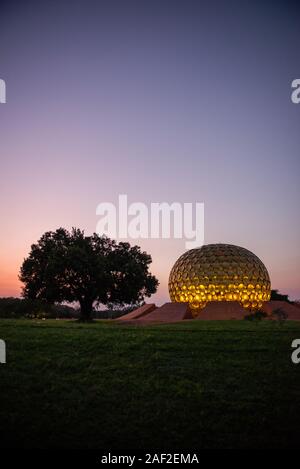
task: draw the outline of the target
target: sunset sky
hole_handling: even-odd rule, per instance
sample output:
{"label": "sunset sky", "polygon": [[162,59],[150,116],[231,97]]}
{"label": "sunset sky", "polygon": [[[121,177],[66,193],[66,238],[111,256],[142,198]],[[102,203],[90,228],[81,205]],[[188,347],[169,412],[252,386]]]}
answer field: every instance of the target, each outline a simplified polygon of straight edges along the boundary
{"label": "sunset sky", "polygon": [[[0,5],[0,78],[5,80],[7,88],[7,104],[0,104],[0,188],[1,200],[0,275],[0,296],[20,296],[18,270],[31,245],[46,231],[61,227],[79,227],[89,234],[97,229],[96,207],[101,202],[117,203],[119,194],[128,194],[128,202],[205,202],[205,243],[223,242],[243,246],[252,251],[264,262],[270,274],[272,287],[300,299],[300,145],[300,106],[291,102],[291,82],[300,76],[300,45],[299,9],[293,1],[186,1],[174,2],[139,1],[25,1],[3,0]],[[151,270],[161,282],[158,292],[152,299],[159,304],[168,300],[167,282],[170,268],[185,249],[185,240],[130,240],[149,252],[153,259]]]}

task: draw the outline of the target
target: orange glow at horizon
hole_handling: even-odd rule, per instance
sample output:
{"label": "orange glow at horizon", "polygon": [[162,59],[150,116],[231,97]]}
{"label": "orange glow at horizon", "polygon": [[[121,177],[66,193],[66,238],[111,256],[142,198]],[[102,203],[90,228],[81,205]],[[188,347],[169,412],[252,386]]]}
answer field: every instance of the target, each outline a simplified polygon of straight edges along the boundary
{"label": "orange glow at horizon", "polygon": [[[145,298],[145,302],[156,302],[158,305],[170,300],[168,290],[168,279],[171,268],[176,260],[184,251],[184,246],[182,241],[174,240],[144,240],[140,243],[136,240],[127,240],[132,244],[140,244],[142,248],[152,255],[152,263],[149,270],[157,277],[160,283],[157,293],[150,298]],[[2,243],[0,251],[0,297],[6,297],[10,296],[17,297],[21,297],[22,285],[18,278],[19,270],[24,258],[28,255],[32,243],[37,241],[40,234],[30,242],[17,244],[15,239],[11,237]],[[291,296],[291,299],[299,299],[299,282],[300,284],[299,272],[295,263],[283,271],[277,271],[270,267],[269,271],[271,279],[271,288],[276,289]],[[26,242],[30,236],[27,233]]]}

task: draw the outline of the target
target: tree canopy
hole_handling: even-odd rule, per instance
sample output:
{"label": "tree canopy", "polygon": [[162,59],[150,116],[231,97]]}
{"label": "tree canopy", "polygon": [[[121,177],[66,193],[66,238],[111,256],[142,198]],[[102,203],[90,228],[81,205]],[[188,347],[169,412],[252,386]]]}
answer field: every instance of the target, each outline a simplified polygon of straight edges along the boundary
{"label": "tree canopy", "polygon": [[141,303],[145,297],[157,292],[158,280],[149,271],[149,266],[152,261],[151,256],[136,246],[132,246],[126,242],[117,242],[107,237],[95,234],[86,237],[81,229],[73,228],[70,233],[65,228],[60,228],[55,231],[50,231],[43,234],[36,244],[32,244],[30,253],[21,266],[19,279],[24,283],[23,296],[30,299],[39,299],[51,303],[67,301],[68,302],[80,302],[82,320],[90,320],[92,309],[95,302],[105,305],[109,303],[122,305]]}

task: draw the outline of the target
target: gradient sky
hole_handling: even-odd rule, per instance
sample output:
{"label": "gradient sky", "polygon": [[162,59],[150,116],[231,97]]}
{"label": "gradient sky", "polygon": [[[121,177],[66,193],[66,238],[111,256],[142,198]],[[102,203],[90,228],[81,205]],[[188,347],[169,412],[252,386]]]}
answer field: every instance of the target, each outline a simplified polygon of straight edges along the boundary
{"label": "gradient sky", "polygon": [[[17,279],[19,268],[31,245],[45,232],[60,227],[81,227],[88,234],[95,231],[98,219],[94,213],[99,202],[117,202],[118,194],[128,194],[128,202],[205,202],[205,243],[224,242],[245,246],[260,257],[270,272],[272,287],[300,299],[300,220],[299,216],[300,186],[300,159],[299,148],[300,106],[291,102],[291,81],[300,77],[299,45],[300,41],[299,6],[290,1],[183,1],[179,2],[129,1],[2,1],[0,5],[0,76],[7,84],[7,103],[0,106],[0,191],[1,197],[0,296],[20,296],[20,284]],[[137,240],[137,244],[153,255],[152,271],[160,280],[159,292],[152,299],[158,303],[168,300],[167,284],[169,269],[185,249],[184,240]]]}

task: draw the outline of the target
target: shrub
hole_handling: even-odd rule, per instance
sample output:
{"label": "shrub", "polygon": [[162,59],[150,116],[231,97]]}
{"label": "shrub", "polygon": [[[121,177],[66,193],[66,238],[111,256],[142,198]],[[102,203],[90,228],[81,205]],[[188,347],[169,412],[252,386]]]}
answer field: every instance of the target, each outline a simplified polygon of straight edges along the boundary
{"label": "shrub", "polygon": [[267,317],[267,313],[261,310],[256,310],[258,311],[252,311],[250,314],[246,315],[245,315],[244,319],[250,321],[258,321],[262,320],[262,319]]}

